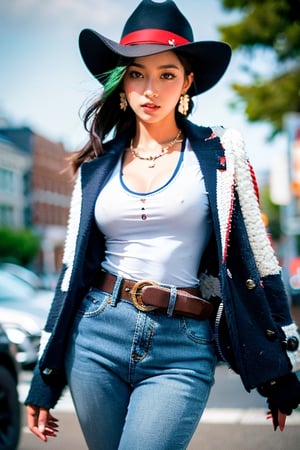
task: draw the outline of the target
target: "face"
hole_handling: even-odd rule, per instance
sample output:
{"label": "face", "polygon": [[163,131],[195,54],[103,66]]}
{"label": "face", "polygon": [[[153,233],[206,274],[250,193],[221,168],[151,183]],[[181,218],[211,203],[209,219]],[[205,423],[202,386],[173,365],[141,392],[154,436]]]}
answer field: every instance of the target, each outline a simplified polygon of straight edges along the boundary
{"label": "face", "polygon": [[136,58],[129,66],[125,74],[123,81],[123,86],[128,102],[138,119],[146,123],[153,123],[160,122],[170,117],[174,118],[175,108],[181,95],[186,93],[190,86],[193,80],[193,74],[186,75],[184,67],[174,52],[170,51],[165,53],[149,56]]}

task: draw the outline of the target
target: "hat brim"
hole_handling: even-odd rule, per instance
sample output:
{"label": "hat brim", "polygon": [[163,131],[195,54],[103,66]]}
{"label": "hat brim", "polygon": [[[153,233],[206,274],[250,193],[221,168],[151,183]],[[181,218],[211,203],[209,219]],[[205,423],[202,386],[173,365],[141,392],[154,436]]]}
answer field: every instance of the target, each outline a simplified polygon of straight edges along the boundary
{"label": "hat brim", "polygon": [[206,41],[194,42],[174,47],[169,45],[145,44],[125,46],[113,41],[90,29],[85,29],[81,31],[79,38],[79,47],[81,55],[85,64],[94,77],[99,80],[100,75],[114,68],[117,64],[120,57],[133,58],[144,56],[148,56],[172,50],[180,54],[187,55],[191,63],[194,74],[194,82],[189,91],[190,96],[197,95],[206,91],[211,88],[220,80],[227,68],[231,57],[231,49],[229,45],[223,42],[213,41]]}

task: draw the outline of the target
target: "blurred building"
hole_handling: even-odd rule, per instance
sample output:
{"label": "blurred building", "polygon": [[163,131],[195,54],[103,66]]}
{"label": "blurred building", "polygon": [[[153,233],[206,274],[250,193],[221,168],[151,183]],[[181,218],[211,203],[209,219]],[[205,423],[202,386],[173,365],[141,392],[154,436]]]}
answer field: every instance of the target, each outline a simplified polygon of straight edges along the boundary
{"label": "blurred building", "polygon": [[21,151],[16,145],[5,136],[0,133],[0,226],[5,226],[15,228],[23,228],[28,225],[29,197],[28,198],[29,191],[28,178],[31,168],[32,161],[30,156]]}
{"label": "blurred building", "polygon": [[[40,237],[42,244],[42,249],[38,264],[38,270],[45,274],[51,274],[57,272],[60,267],[66,230],[72,185],[72,177],[66,160],[69,155],[62,143],[53,142],[35,132],[27,127],[1,127],[0,132],[1,139],[0,143],[0,225],[10,226],[14,228],[27,227],[33,228]],[[14,195],[11,195],[11,201],[5,200],[5,192],[2,188],[14,190]],[[15,179],[13,187],[8,186],[11,178]],[[10,170],[11,176],[6,172]],[[1,174],[3,178],[1,185]]]}

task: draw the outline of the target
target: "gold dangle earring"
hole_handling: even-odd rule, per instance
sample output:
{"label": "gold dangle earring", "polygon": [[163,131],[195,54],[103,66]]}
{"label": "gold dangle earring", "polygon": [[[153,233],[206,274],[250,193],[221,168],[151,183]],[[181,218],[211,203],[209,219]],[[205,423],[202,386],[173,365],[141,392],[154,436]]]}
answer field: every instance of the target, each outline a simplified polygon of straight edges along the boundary
{"label": "gold dangle earring", "polygon": [[120,92],[119,97],[120,95],[120,109],[125,112],[127,108],[128,104],[126,97],[125,92]]}
{"label": "gold dangle earring", "polygon": [[186,116],[188,112],[189,108],[189,104],[190,98],[188,94],[182,94],[180,97],[178,108],[178,110],[182,115]]}

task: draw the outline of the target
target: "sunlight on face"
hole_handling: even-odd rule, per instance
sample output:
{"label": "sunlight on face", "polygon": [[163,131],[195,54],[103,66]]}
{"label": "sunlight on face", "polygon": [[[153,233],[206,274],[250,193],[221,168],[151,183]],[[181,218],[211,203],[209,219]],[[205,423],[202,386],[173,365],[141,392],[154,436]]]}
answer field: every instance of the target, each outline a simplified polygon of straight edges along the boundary
{"label": "sunlight on face", "polygon": [[185,69],[175,52],[169,51],[164,53],[143,57],[135,58],[128,68],[124,77],[123,84],[124,90],[129,104],[139,119],[149,122],[155,122],[160,121],[170,115],[174,116],[175,108],[181,95],[187,92],[193,80],[193,74],[186,75]]}

